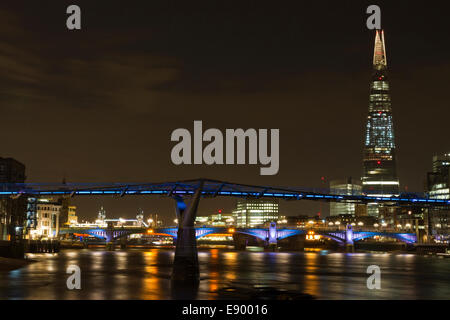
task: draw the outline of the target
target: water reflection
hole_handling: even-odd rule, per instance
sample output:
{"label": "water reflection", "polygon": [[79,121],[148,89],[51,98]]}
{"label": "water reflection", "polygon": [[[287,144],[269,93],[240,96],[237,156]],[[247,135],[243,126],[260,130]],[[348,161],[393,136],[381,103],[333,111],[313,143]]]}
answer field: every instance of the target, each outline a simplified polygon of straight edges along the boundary
{"label": "water reflection", "polygon": [[[450,260],[404,254],[309,252],[280,252],[236,251],[226,248],[201,248],[199,254],[199,259],[201,279],[198,287],[184,287],[170,282],[170,276],[172,271],[173,251],[168,249],[100,251],[83,249],[62,251],[58,254],[33,254],[28,257],[38,261],[23,268],[0,274],[0,298],[5,299],[186,299],[192,298],[203,299],[220,299],[224,288],[233,287],[239,298],[249,298],[242,292],[256,286],[266,286],[290,290],[300,293],[308,293],[319,299],[450,299]],[[379,265],[382,272],[382,290],[368,290],[366,286],[367,275],[366,270],[369,265]],[[69,275],[66,271],[69,265],[79,265],[82,273],[82,290],[67,290],[66,282]]]}

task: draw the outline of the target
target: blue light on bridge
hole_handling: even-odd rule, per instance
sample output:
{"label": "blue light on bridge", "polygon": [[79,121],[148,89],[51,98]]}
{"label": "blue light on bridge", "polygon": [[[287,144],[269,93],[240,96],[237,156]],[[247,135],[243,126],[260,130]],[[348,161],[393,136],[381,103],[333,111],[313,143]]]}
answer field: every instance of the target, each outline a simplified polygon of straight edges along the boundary
{"label": "blue light on bridge", "polygon": [[[22,184],[8,184],[1,188],[0,195],[1,197],[20,195],[24,196],[43,195],[61,195],[65,194],[78,195],[141,195],[191,195],[195,193],[200,180],[189,180],[191,181],[170,182],[155,184],[150,183],[144,184],[103,183],[93,184],[44,184],[40,183]],[[338,195],[327,192],[318,193],[310,191],[263,186],[251,186],[212,180],[203,180],[205,184],[202,191],[202,196],[211,196],[258,197],[271,197],[289,199],[305,199],[321,201],[333,201],[350,200],[358,202],[376,201],[410,203],[420,203],[434,205],[450,205],[450,200],[444,199],[430,199],[419,196],[412,198],[385,197],[365,195]]]}

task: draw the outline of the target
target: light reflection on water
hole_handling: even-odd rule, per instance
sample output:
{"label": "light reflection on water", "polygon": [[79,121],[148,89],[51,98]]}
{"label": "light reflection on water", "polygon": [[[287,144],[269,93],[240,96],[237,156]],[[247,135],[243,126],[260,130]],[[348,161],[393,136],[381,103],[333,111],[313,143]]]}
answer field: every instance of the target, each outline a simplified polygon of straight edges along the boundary
{"label": "light reflection on water", "polygon": [[[199,251],[200,274],[201,278],[197,299],[220,299],[221,289],[229,287],[242,288],[252,288],[256,285],[274,287],[312,295],[319,299],[450,299],[450,260],[404,254],[370,253],[300,252],[235,251],[225,248],[206,248]],[[38,261],[23,268],[0,274],[0,299],[169,299],[173,296],[170,281],[174,251],[165,249],[101,251],[84,249],[82,250],[66,250],[56,254],[30,254],[29,257]],[[66,271],[67,267],[73,264],[80,266],[82,274],[82,290],[67,290],[66,281],[69,275]],[[381,269],[382,290],[368,290],[366,286],[367,277],[366,270],[369,265],[379,265]]]}

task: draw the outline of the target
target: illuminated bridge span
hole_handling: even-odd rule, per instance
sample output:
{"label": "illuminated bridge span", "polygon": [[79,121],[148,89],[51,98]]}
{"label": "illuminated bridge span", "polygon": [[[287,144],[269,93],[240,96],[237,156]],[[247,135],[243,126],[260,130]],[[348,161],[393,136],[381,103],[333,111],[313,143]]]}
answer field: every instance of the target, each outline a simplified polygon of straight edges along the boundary
{"label": "illuminated bridge span", "polygon": [[[275,244],[280,240],[293,236],[304,235],[310,230],[280,228],[278,230],[273,222],[269,228],[235,228],[213,227],[203,227],[195,228],[195,238],[198,239],[209,235],[218,234],[228,234],[237,233],[249,235],[267,242],[267,244]],[[163,236],[167,236],[176,239],[178,232],[178,228],[174,227],[153,229],[149,228],[133,227],[98,228],[80,227],[64,228],[60,230],[60,234],[85,234],[107,241],[113,241],[134,234],[146,234]],[[377,236],[381,236],[396,239],[403,242],[411,244],[416,242],[416,235],[412,233],[381,232],[365,231],[353,231],[349,225],[346,231],[341,231],[321,229],[314,229],[314,234],[336,241],[341,244],[352,244],[357,241]]]}
{"label": "illuminated bridge span", "polygon": [[[40,196],[111,195],[123,196],[128,195],[156,195],[169,197],[175,200],[177,217],[179,224],[176,236],[176,246],[173,266],[172,281],[185,284],[189,282],[193,282],[198,284],[200,277],[198,261],[197,240],[198,234],[194,224],[200,199],[204,197],[216,197],[220,196],[250,198],[279,198],[289,200],[311,200],[322,201],[371,203],[375,202],[389,204],[412,204],[426,206],[450,206],[450,200],[436,199],[427,198],[425,194],[404,194],[398,197],[386,197],[366,194],[362,195],[354,194],[336,194],[324,189],[320,190],[309,189],[256,186],[231,183],[215,180],[199,179],[194,180],[160,183],[134,184],[113,183],[105,184],[0,184],[0,197]],[[352,245],[354,241],[377,235],[377,233],[362,232],[353,232],[351,227],[344,232],[324,232],[322,236]],[[248,234],[261,238],[266,238],[269,244],[273,244],[282,237],[292,236],[302,230],[276,230],[276,226],[265,230],[248,230]],[[105,237],[108,244],[126,234],[126,230],[109,229],[103,236],[103,230],[91,231],[93,236]],[[395,234],[394,237],[406,242],[414,242],[413,235],[403,234]],[[170,234],[168,229],[166,234]],[[171,235],[175,237],[175,232]]]}
{"label": "illuminated bridge span", "polygon": [[127,183],[103,183],[49,184],[36,183],[16,184],[0,184],[0,197],[37,196],[57,196],[68,195],[72,196],[95,195],[116,195],[120,196],[131,195],[156,195],[173,197],[177,196],[182,197],[193,196],[200,184],[202,184],[201,197],[215,197],[219,196],[230,197],[259,198],[278,198],[290,200],[309,200],[338,202],[345,201],[364,203],[373,202],[405,204],[418,204],[430,206],[450,206],[450,200],[442,199],[429,199],[425,193],[409,193],[398,196],[386,197],[367,194],[362,195],[358,194],[334,194],[328,189],[314,189],[285,187],[256,186],[204,179],[171,182],[135,184]]}

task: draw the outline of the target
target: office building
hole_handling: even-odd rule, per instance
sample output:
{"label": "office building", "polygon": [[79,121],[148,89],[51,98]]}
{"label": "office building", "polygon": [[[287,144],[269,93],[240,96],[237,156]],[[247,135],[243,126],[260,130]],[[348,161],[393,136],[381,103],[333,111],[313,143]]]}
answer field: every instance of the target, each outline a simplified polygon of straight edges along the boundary
{"label": "office building", "polygon": [[[26,202],[26,198],[20,197],[15,199],[9,198],[0,198],[0,240],[17,240],[21,238],[25,221]],[[12,158],[0,158],[0,184],[7,183],[24,183],[26,178],[25,173],[25,166],[18,161]]]}
{"label": "office building", "polygon": [[[362,187],[360,183],[351,178],[342,180],[334,180],[330,181],[330,192],[334,194],[343,195],[362,195]],[[352,215],[356,215],[356,204],[351,202],[341,201],[343,202],[330,202],[330,216],[337,216],[343,214]]]}
{"label": "office building", "polygon": [[[427,173],[427,183],[426,181],[427,192],[430,198],[437,199],[450,199],[450,153],[440,155],[434,155],[432,163],[432,171]],[[443,207],[441,208],[437,207],[428,209],[428,226],[429,234],[435,241],[448,243],[450,240],[450,209]]]}
{"label": "office building", "polygon": [[237,201],[236,209],[233,212],[233,214],[237,227],[253,227],[260,226],[267,222],[275,221],[275,222],[279,220],[279,205],[278,200],[274,199],[241,199]]}

